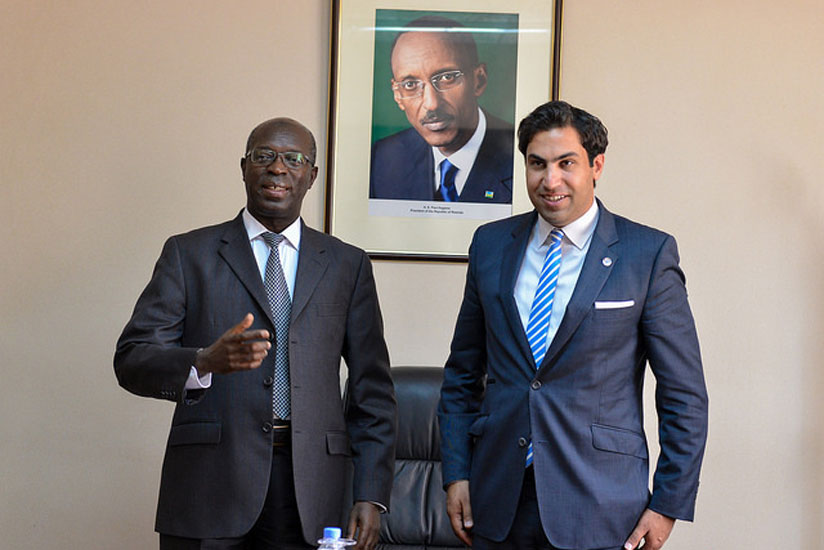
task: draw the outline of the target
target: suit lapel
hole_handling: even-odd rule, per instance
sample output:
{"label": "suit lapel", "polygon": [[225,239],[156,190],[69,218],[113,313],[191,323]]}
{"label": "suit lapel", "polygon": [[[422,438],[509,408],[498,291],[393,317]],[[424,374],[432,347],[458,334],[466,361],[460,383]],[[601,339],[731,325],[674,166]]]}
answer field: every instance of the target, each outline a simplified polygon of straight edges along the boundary
{"label": "suit lapel", "polygon": [[222,243],[218,251],[220,255],[227,263],[255,301],[265,313],[270,322],[274,324],[266,293],[242,219],[242,215],[238,215],[233,221],[222,237]]}
{"label": "suit lapel", "polygon": [[301,220],[302,233],[291,315],[293,322],[305,308],[310,298],[328,267],[329,259],[321,234],[309,228]]}
{"label": "suit lapel", "polygon": [[461,194],[461,200],[475,202],[492,202],[484,196],[486,191],[494,191],[500,193],[503,187],[511,194],[513,166],[502,159],[507,159],[511,161],[513,157],[500,154],[504,143],[499,137],[501,130],[487,127],[487,131],[473,166],[470,171]]}
{"label": "suit lapel", "polygon": [[599,200],[599,220],[597,225],[578,280],[569,302],[563,319],[542,363],[541,368],[545,368],[552,363],[555,357],[573,335],[582,321],[590,311],[595,300],[610,274],[612,269],[619,257],[619,251],[616,245],[618,238],[613,215],[605,209]]}
{"label": "suit lapel", "polygon": [[405,173],[398,174],[396,180],[398,185],[404,186],[406,190],[404,196],[417,200],[434,200],[434,159],[430,146],[413,129],[414,134],[412,144],[407,152],[408,158],[400,166],[405,167]]}
{"label": "suit lapel", "polygon": [[514,288],[530,235],[531,229],[535,223],[538,212],[534,211],[530,214],[522,216],[521,222],[514,227],[508,239],[503,245],[502,263],[499,294],[508,324],[518,345],[522,352],[530,361],[530,368],[534,370],[534,358],[530,349],[514,296]]}

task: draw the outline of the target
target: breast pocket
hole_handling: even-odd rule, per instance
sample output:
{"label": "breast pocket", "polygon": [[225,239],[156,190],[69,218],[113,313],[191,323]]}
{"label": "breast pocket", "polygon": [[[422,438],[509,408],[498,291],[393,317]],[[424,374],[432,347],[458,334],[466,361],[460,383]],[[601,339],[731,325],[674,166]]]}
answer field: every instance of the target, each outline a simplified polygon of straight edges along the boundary
{"label": "breast pocket", "polygon": [[628,299],[626,300],[596,300],[593,305],[593,319],[597,322],[601,322],[606,323],[638,319],[640,310],[640,306],[634,300]]}
{"label": "breast pocket", "polygon": [[319,303],[314,305],[316,313],[318,317],[332,317],[345,316],[347,311],[347,307],[345,303]]}

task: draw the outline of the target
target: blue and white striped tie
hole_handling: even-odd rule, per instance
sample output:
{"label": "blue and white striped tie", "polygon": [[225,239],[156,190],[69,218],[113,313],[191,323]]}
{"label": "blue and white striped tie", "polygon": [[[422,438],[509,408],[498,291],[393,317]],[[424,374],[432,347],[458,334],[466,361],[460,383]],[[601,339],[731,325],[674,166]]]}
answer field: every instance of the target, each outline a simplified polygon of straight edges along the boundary
{"label": "blue and white striped tie", "polygon": [[[527,339],[535,360],[536,368],[540,368],[547,350],[547,334],[561,262],[561,244],[563,237],[563,232],[559,229],[553,229],[550,234],[551,243],[545,257],[531,309],[526,330]],[[533,446],[531,440],[527,449],[526,468],[532,464],[533,456]]]}

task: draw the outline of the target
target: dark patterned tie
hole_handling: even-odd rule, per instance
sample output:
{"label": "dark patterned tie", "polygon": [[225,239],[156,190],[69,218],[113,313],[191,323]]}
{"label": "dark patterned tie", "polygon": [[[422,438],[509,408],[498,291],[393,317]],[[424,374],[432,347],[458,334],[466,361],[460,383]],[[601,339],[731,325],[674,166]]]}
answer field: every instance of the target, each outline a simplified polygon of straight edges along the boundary
{"label": "dark patterned tie", "polygon": [[288,288],[280,261],[278,249],[279,243],[284,239],[282,235],[266,231],[262,236],[271,249],[267,262],[264,279],[264,284],[275,325],[275,362],[273,392],[273,412],[275,418],[285,420],[290,418],[290,387],[288,341],[288,337],[291,309],[291,301]]}
{"label": "dark patterned tie", "polygon": [[441,162],[440,169],[440,185],[438,191],[438,195],[437,199],[450,202],[456,202],[458,199],[458,195],[455,183],[455,176],[458,170],[459,169],[447,160],[449,159],[445,159]]}

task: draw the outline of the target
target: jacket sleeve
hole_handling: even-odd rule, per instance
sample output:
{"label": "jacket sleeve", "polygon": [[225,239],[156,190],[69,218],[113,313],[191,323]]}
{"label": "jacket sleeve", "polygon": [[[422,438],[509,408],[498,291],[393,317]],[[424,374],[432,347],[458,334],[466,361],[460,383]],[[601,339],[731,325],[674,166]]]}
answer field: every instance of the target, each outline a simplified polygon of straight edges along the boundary
{"label": "jacket sleeve", "polygon": [[[138,299],[132,315],[117,342],[114,360],[114,370],[120,386],[137,395],[164,399],[179,402],[188,396],[184,388],[198,348],[181,347],[181,340],[185,319],[187,297],[177,242],[173,236],[165,244],[161,255],[156,264],[150,281]],[[201,392],[190,392],[190,399]]]}
{"label": "jacket sleeve", "polygon": [[655,398],[658,420],[660,452],[653,480],[652,498],[649,507],[655,511],[673,518],[692,521],[701,465],[707,436],[708,416],[708,401],[697,334],[688,302],[684,276],[678,265],[679,260],[675,240],[669,235],[658,252],[641,321],[641,328],[651,369],[656,378],[656,391]]}
{"label": "jacket sleeve", "polygon": [[441,436],[441,446],[444,487],[453,481],[469,479],[472,448],[472,440],[469,430],[473,422],[478,418],[484,391],[486,368],[485,319],[477,288],[475,267],[476,235],[469,249],[469,262],[463,300],[457,320],[449,356],[445,366],[444,377],[438,411]]}
{"label": "jacket sleeve", "polygon": [[346,334],[342,354],[348,369],[348,395],[346,407],[346,420],[352,448],[354,472],[353,489],[354,500],[376,502],[389,507],[391,489],[394,478],[395,438],[396,426],[396,404],[388,354],[383,333],[383,323],[370,261],[362,252],[360,267],[349,308],[346,324]]}

